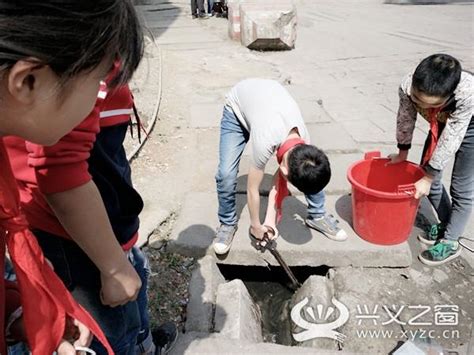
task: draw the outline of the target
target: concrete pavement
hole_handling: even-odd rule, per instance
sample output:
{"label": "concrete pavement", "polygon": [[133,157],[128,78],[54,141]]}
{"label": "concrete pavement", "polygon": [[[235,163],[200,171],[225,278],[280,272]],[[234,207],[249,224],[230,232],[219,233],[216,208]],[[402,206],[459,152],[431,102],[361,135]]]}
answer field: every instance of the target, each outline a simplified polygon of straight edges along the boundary
{"label": "concrete pavement", "polygon": [[[474,69],[472,20],[473,16],[472,4],[459,3],[447,5],[401,6],[383,4],[382,0],[297,1],[299,26],[296,48],[288,52],[252,52],[227,38],[227,23],[225,19],[191,20],[188,0],[142,0],[139,8],[162,53],[162,100],[158,117],[158,125],[134,164],[134,182],[145,197],[147,208],[142,215],[147,234],[175,212],[178,216],[171,233],[169,247],[177,251],[198,256],[210,253],[209,246],[217,223],[214,175],[217,163],[220,118],[225,94],[232,85],[247,77],[261,77],[278,80],[284,84],[300,105],[314,142],[329,153],[333,169],[333,178],[328,188],[328,209],[336,214],[351,234],[347,243],[330,242],[318,233],[308,231],[300,224],[305,211],[300,195],[286,202],[286,220],[280,229],[283,235],[278,242],[284,257],[293,265],[325,265],[407,266],[411,263],[410,274],[417,273],[430,280],[433,270],[421,266],[416,259],[421,247],[415,238],[420,229],[415,228],[408,243],[393,247],[378,247],[365,243],[350,230],[347,193],[350,188],[345,177],[348,165],[361,158],[364,152],[376,149],[385,154],[395,151],[395,119],[398,105],[397,90],[402,77],[416,66],[421,59],[435,52],[447,52],[461,59],[464,69]],[[315,349],[292,349],[270,344],[247,345],[198,333],[188,333],[179,343],[174,353],[220,353],[232,351],[236,353],[312,353]],[[219,262],[265,265],[274,261],[270,255],[264,257],[251,248],[247,234],[248,217],[244,203],[244,195],[240,194],[241,226],[233,249],[226,259]],[[410,158],[418,162],[428,125],[420,119],[417,126]],[[249,160],[248,148],[243,157],[237,191],[244,193]],[[423,201],[419,224],[432,214],[427,203]],[[474,233],[474,216],[465,232]],[[468,278],[473,269],[466,266],[461,272]],[[277,166],[273,160],[266,171],[271,174]],[[465,261],[474,262],[471,254],[464,252]],[[269,181],[267,176],[262,192],[268,191]],[[442,298],[451,291],[439,291]],[[449,183],[449,171],[444,180]]]}
{"label": "concrete pavement", "polygon": [[[173,236],[179,236],[189,225],[202,224],[213,230],[217,224],[215,201],[209,194],[215,193],[214,176],[217,163],[219,124],[225,93],[233,84],[246,77],[256,76],[278,80],[285,84],[301,107],[314,143],[329,152],[334,172],[332,181],[325,191],[330,195],[340,196],[351,189],[345,177],[347,168],[354,161],[360,159],[365,151],[377,149],[386,154],[395,150],[395,119],[397,108],[397,89],[402,77],[416,66],[420,59],[435,52],[448,52],[460,58],[465,69],[472,69],[474,64],[471,52],[473,43],[471,5],[462,4],[415,6],[388,5],[372,1],[297,1],[299,21],[298,38],[295,50],[286,52],[252,52],[227,38],[226,20],[214,18],[207,20],[191,20],[187,1],[149,1],[141,7],[146,23],[163,53],[163,104],[159,115],[161,120],[169,120],[170,129],[179,129],[179,138],[175,147],[188,152],[181,154],[178,163],[174,151],[169,154],[177,167],[172,176],[173,190],[163,193],[160,188],[167,177],[139,176],[138,185],[152,194],[151,204],[169,206],[169,197],[174,200],[174,210],[182,202],[185,206],[179,220],[186,221],[173,231]],[[410,158],[417,162],[428,128],[427,124],[419,119]],[[248,148],[242,163],[238,190],[245,193],[245,178],[248,161]],[[196,218],[199,212],[185,207],[193,203],[207,207],[207,217]],[[188,193],[206,192],[208,197],[199,202],[190,202]],[[153,219],[154,208],[149,208],[141,218]],[[353,252],[350,247],[344,248],[339,244],[332,249]],[[270,175],[276,166],[273,161],[268,168]],[[473,217],[467,231],[474,231]],[[241,233],[248,228],[242,220]],[[194,236],[207,241],[208,237]],[[179,174],[185,168],[185,177]],[[410,257],[407,253],[402,264]]]}

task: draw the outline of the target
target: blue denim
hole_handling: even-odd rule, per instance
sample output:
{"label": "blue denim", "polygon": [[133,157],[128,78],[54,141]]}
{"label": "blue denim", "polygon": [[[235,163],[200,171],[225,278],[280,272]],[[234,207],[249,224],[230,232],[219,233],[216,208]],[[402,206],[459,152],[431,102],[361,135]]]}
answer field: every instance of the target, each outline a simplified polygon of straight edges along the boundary
{"label": "blue denim", "polygon": [[[100,272],[78,245],[72,241],[41,231],[35,230],[34,232],[45,255],[53,264],[55,271],[78,302],[90,313],[100,326],[107,338],[116,355],[135,355],[138,341],[142,338],[148,338],[149,326],[146,295],[147,279],[149,273],[147,260],[143,253],[137,248],[133,248],[129,253],[129,258],[142,280],[143,285],[137,300],[114,308],[102,304],[100,297],[101,284],[100,277]],[[90,348],[100,355],[106,354],[104,347],[94,338]]]}
{"label": "blue denim", "polygon": [[326,214],[325,205],[325,194],[323,190],[315,194],[307,195],[305,197],[308,204],[308,215],[313,218],[318,218],[322,217]]}
{"label": "blue denim", "polygon": [[208,14],[211,14],[212,12],[213,7],[214,3],[214,0],[209,0],[207,1],[208,9]]}
{"label": "blue denim", "polygon": [[149,261],[146,255],[137,247],[133,247],[129,255],[130,261],[135,268],[142,282],[142,286],[140,290],[136,301],[140,315],[140,321],[141,325],[136,344],[137,344],[136,353],[144,353],[152,347],[153,343],[150,329],[150,325],[148,307],[148,298],[147,294],[150,269]]}
{"label": "blue denim", "polygon": [[[27,355],[29,354],[29,350],[26,344],[22,342],[20,342],[10,346],[9,345],[7,350],[8,354],[9,355]],[[4,276],[5,280],[12,281],[16,281],[16,275],[12,264],[7,258],[5,261],[5,267]]]}
{"label": "blue denim", "polygon": [[[218,199],[218,216],[221,224],[230,225],[237,225],[236,200],[236,187],[240,160],[245,147],[249,140],[249,133],[241,124],[236,116],[230,108],[225,107],[223,113],[220,130],[219,163],[217,173],[215,178],[216,180]],[[323,191],[316,194],[306,196],[308,204],[308,214],[313,217],[319,217],[325,215],[325,210],[324,206],[325,200],[325,196]]]}

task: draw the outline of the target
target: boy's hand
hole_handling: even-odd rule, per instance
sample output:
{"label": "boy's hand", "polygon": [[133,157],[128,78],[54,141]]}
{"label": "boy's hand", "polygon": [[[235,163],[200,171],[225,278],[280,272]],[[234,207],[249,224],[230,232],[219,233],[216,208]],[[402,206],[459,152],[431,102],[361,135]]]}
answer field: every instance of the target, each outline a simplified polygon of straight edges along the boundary
{"label": "boy's hand", "polygon": [[277,228],[274,226],[268,224],[269,227],[273,228],[273,229],[275,233],[272,233],[265,225],[261,225],[257,227],[251,227],[250,230],[251,234],[258,239],[261,240],[264,238],[264,234],[267,233],[270,240],[273,240],[277,238],[279,234]]}
{"label": "boy's hand", "polygon": [[268,232],[268,236],[270,240],[273,240],[278,238],[279,234],[278,230],[276,227],[274,222],[271,222],[269,223],[265,221],[264,224],[264,226],[269,227],[273,229],[274,233],[272,233],[271,229],[267,228]]}
{"label": "boy's hand", "polygon": [[121,268],[109,275],[101,273],[101,282],[102,286],[101,293],[101,300],[103,304],[112,307],[114,307],[125,304],[136,299],[142,285],[141,280],[139,276],[134,268],[127,259],[123,264]]}
{"label": "boy's hand", "polygon": [[251,226],[250,231],[252,235],[253,236],[258,239],[261,240],[264,238],[264,234],[268,232],[268,230],[265,226],[261,225],[257,225],[259,226]]}
{"label": "boy's hand", "polygon": [[414,198],[419,199],[424,196],[428,196],[430,192],[433,180],[430,176],[426,176],[416,182],[415,185],[416,190]]}
{"label": "boy's hand", "polygon": [[76,351],[75,347],[88,347],[92,340],[92,334],[88,328],[84,325],[78,321],[71,318],[67,318],[65,332],[63,338],[58,347],[57,351],[58,355],[76,355]]}

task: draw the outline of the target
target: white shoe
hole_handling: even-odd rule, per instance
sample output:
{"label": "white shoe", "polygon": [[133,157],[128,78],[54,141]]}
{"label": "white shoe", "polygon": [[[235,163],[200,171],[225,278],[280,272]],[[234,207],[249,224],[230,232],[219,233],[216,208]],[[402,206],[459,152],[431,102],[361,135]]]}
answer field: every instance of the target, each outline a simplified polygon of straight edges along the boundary
{"label": "white shoe", "polygon": [[332,215],[326,215],[319,218],[315,218],[308,216],[305,221],[306,225],[311,228],[323,234],[328,238],[334,241],[343,241],[347,240],[348,236],[344,230],[339,227],[339,221]]}
{"label": "white shoe", "polygon": [[235,234],[237,230],[237,225],[232,226],[221,224],[217,230],[213,245],[214,250],[217,255],[222,255],[226,254],[230,250],[233,239]]}

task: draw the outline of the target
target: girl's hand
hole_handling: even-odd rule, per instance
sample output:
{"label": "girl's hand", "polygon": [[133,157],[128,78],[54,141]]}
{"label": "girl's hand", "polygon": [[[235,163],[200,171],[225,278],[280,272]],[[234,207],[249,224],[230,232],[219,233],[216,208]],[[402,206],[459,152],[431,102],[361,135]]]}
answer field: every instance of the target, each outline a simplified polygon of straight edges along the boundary
{"label": "girl's hand", "polygon": [[414,198],[419,199],[424,196],[428,196],[430,192],[433,180],[430,176],[426,176],[416,182],[415,185],[416,190]]}
{"label": "girl's hand", "polygon": [[71,318],[67,318],[66,327],[64,335],[62,340],[58,347],[57,351],[58,355],[76,355],[76,351],[75,347],[88,347],[91,343],[93,337],[92,334],[88,328],[77,320]]}
{"label": "girl's hand", "polygon": [[406,161],[408,157],[408,151],[404,151],[400,150],[398,154],[391,154],[387,157],[391,160],[387,163],[388,165],[397,164]]}

